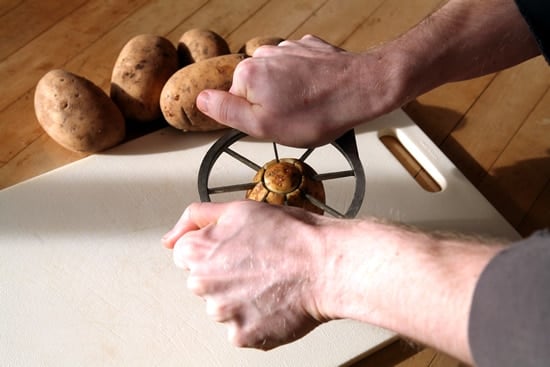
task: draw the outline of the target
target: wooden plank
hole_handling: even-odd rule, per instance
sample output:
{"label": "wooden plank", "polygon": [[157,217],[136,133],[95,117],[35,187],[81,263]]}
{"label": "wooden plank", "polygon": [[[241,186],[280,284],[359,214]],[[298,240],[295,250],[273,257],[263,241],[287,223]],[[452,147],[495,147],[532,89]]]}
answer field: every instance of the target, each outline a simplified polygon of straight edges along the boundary
{"label": "wooden plank", "polygon": [[[149,3],[138,10],[133,15],[122,22],[117,16],[118,23],[113,22],[112,26],[117,25],[102,36],[98,38],[77,56],[73,55],[71,60],[67,60],[63,57],[56,61],[52,60],[49,68],[64,68],[86,77],[107,91],[110,83],[111,72],[116,58],[123,45],[135,34],[149,32],[159,34],[165,34],[175,27],[180,22],[195,11],[203,4],[205,0],[199,0],[182,2],[175,0],[171,2],[160,0]],[[0,113],[0,140],[7,142],[0,147],[0,163],[5,164],[29,145],[39,143],[38,137],[44,133],[38,125],[34,114],[33,99],[33,88],[6,109]],[[87,14],[78,14],[74,13],[68,21],[74,23],[96,22],[98,15],[94,14],[88,21]],[[126,14],[124,7],[112,10]],[[169,19],[172,21],[160,22],[156,19]],[[18,164],[23,169],[19,158],[14,164]],[[176,12],[180,17],[171,16],[172,12]],[[67,51],[67,54],[77,53],[75,51]]]}
{"label": "wooden plank", "polygon": [[460,122],[479,96],[487,87],[495,76],[495,74],[489,75],[462,82],[449,83],[439,87],[420,96],[403,107],[408,116],[439,146]]}
{"label": "wooden plank", "polygon": [[398,364],[396,367],[420,367],[429,366],[434,359],[437,355],[437,351],[430,348],[426,348],[408,359]]}
{"label": "wooden plank", "polygon": [[458,126],[441,146],[442,150],[449,156],[452,156],[455,164],[474,184],[478,184],[504,148],[510,141],[516,132],[533,108],[533,101],[538,101],[550,85],[550,70],[541,56],[522,64],[499,73],[477,101]]}
{"label": "wooden plank", "polygon": [[466,365],[465,365],[459,361],[445,354],[441,353],[437,353],[434,357],[433,359],[428,366],[429,367],[466,367]]}
{"label": "wooden plank", "polygon": [[[212,1],[212,6],[202,6],[205,2],[183,2],[174,0],[173,3],[162,1],[153,2],[143,7],[130,17],[99,39],[81,54],[68,62],[64,67],[78,74],[85,76],[108,92],[112,66],[123,44],[135,34],[143,32],[172,36],[178,39],[180,30],[194,24],[191,19],[217,21],[217,29],[234,29],[255,11],[252,1],[242,1],[243,11],[235,10],[235,16],[223,17],[227,12],[220,2]],[[0,187],[6,187],[25,179],[79,159],[83,156],[67,153],[67,158],[60,154],[51,154],[46,157],[38,157],[33,154],[42,150],[58,152],[53,146],[53,142],[41,136],[45,134],[36,121],[32,104],[32,92],[28,92],[25,96],[1,114],[0,126],[5,125],[0,132],[0,139],[9,142],[0,148],[0,160],[4,162],[0,170]],[[166,18],[172,21],[160,22],[155,20]],[[178,13],[179,17],[169,17],[172,12]],[[258,0],[255,4],[259,7],[263,4]],[[202,23],[209,28],[211,24]],[[27,121],[21,125],[18,121]]]}
{"label": "wooden plank", "polygon": [[112,68],[121,49],[131,38],[139,34],[152,34],[164,36],[185,20],[193,16],[206,4],[207,0],[155,0],[149,2],[99,38],[84,52],[77,55],[65,65],[67,69],[86,77],[105,90],[109,91]]}
{"label": "wooden plank", "polygon": [[3,60],[43,32],[55,24],[61,19],[66,16],[85,3],[85,0],[76,1],[66,0],[53,1],[34,0],[23,3],[0,17],[0,23],[2,26],[0,29],[0,60]]}
{"label": "wooden plank", "polygon": [[39,137],[43,132],[37,121],[34,113],[33,98],[33,91],[29,91],[23,96],[5,110],[0,112],[0,140],[3,144],[0,144],[0,167],[2,167],[26,147]]}
{"label": "wooden plank", "polygon": [[[138,8],[146,0],[122,0],[115,2],[110,6],[104,6],[103,1],[90,1],[69,16],[64,19],[0,63],[0,103],[0,111],[2,111],[25,93],[32,89],[41,76],[53,68],[64,65],[70,59],[81,53],[104,34]],[[21,73],[23,64],[25,72]]]}
{"label": "wooden plank", "polygon": [[387,0],[372,13],[342,45],[343,48],[354,52],[366,51],[369,48],[391,40],[402,34],[419,22],[439,6],[442,0],[420,0],[413,2],[404,3],[398,0]]}
{"label": "wooden plank", "polygon": [[385,1],[383,0],[371,0],[367,1],[345,0],[329,0],[301,25],[289,35],[288,39],[298,39],[307,34],[312,34],[321,38],[334,45],[341,45],[353,32],[358,27],[367,20],[370,15]]}
{"label": "wooden plank", "polygon": [[1,0],[0,3],[0,16],[4,16],[5,15],[11,11],[15,10],[18,6],[24,5],[24,1],[18,0]]}
{"label": "wooden plank", "polygon": [[271,0],[249,19],[245,22],[227,37],[229,45],[232,50],[238,50],[248,40],[256,36],[267,35],[278,36],[286,39],[297,27],[308,19],[312,13],[318,10],[328,0]]}
{"label": "wooden plank", "polygon": [[429,356],[430,352],[429,350],[420,351],[420,348],[402,340],[398,340],[376,352],[348,365],[350,367],[392,367],[396,366],[403,367],[414,367],[427,366],[427,363],[422,363],[432,359],[433,357]]}
{"label": "wooden plank", "polygon": [[2,189],[62,166],[66,164],[71,163],[88,155],[86,154],[81,154],[69,151],[57,144],[47,134],[41,134],[33,144],[29,144],[15,159],[11,160],[0,169],[0,189]]}
{"label": "wooden plank", "polygon": [[[488,175],[480,182],[479,189],[499,211],[514,227],[518,227],[537,199],[540,193],[544,191],[550,181],[550,115],[550,91],[548,87],[546,93],[495,162],[488,171]],[[543,218],[543,224],[550,224],[550,217]]]}
{"label": "wooden plank", "polygon": [[[211,0],[192,16],[186,19],[165,36],[175,44],[176,44],[183,33],[192,28],[205,28],[213,30],[225,38],[232,32],[236,30],[243,22],[252,17],[263,7],[270,1],[266,0],[233,0],[231,7],[227,7],[227,0]],[[239,49],[233,49],[232,52],[237,52]]]}

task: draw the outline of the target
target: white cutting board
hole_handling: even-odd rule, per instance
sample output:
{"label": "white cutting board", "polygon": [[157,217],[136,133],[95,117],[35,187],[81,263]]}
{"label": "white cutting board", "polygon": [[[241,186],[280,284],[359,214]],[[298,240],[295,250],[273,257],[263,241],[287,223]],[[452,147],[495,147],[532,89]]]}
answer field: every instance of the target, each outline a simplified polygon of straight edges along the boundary
{"label": "white cutting board", "polygon": [[[103,153],[95,155],[4,190],[0,191],[0,365],[11,366],[328,366],[344,365],[395,340],[395,333],[344,319],[323,325],[299,341],[268,352],[235,348],[227,342],[224,326],[213,322],[206,316],[203,301],[186,290],[186,273],[173,265],[170,251],[160,246],[160,238],[175,222],[187,204],[199,200],[196,184],[199,166],[207,150],[222,133],[186,134],[167,128]],[[517,233],[476,190],[440,151],[400,109],[357,130],[357,142],[367,177],[365,199],[360,215],[377,215],[428,228],[457,230],[517,238]],[[434,194],[422,190],[380,142],[378,135],[393,132],[439,182],[444,190]],[[211,178],[225,184],[247,182],[255,173],[240,163],[220,158]],[[330,156],[328,146],[317,151],[307,160],[319,173],[344,169],[341,158]],[[245,142],[240,149],[260,165],[273,158],[269,143]],[[347,189],[354,180],[327,182],[327,196],[343,205],[351,199]],[[293,153],[281,147],[280,157]]]}

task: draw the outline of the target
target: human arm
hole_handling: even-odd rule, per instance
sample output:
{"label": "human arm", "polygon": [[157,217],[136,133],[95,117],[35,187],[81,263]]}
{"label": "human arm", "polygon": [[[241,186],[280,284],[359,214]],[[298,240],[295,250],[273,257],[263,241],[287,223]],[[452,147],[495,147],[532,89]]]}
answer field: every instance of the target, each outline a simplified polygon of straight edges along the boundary
{"label": "human arm", "polygon": [[304,335],[320,323],[333,319],[350,318],[381,326],[440,349],[465,361],[471,361],[467,332],[469,307],[477,279],[488,261],[503,248],[502,244],[483,244],[478,241],[432,235],[375,220],[342,220],[314,215],[291,207],[275,207],[253,201],[221,204],[204,203],[191,205],[171,231],[162,239],[166,247],[174,247],[174,261],[189,270],[188,286],[206,300],[208,313],[216,320],[227,324],[231,341],[238,345],[268,349],[294,340]]}
{"label": "human arm", "polygon": [[333,140],[346,130],[401,106],[419,95],[447,82],[466,79],[503,69],[532,57],[540,53],[527,25],[512,0],[451,0],[419,24],[395,40],[360,53],[351,53],[336,48],[309,36],[300,41],[286,41],[278,47],[268,46],[258,49],[253,57],[240,63],[234,75],[233,85],[229,93],[210,90],[201,94],[197,100],[198,107],[217,120],[257,137],[270,139],[283,144],[297,146],[314,146]]}

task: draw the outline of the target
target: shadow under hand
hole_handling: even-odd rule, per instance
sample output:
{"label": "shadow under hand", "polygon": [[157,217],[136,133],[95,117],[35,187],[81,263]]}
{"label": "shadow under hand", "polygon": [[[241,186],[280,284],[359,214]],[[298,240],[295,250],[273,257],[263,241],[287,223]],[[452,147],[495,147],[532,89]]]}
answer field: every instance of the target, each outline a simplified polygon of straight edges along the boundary
{"label": "shadow under hand", "polygon": [[481,182],[478,188],[482,193],[509,222],[524,236],[531,234],[534,230],[550,227],[550,198],[543,193],[549,191],[550,179],[550,150],[546,151],[546,156],[530,159],[519,160],[510,166],[501,167],[491,170]]}
{"label": "shadow under hand", "polygon": [[436,106],[426,105],[414,100],[402,107],[404,111],[424,132],[438,147],[452,131],[460,129],[463,125],[461,123],[464,115],[462,114],[450,109]]}

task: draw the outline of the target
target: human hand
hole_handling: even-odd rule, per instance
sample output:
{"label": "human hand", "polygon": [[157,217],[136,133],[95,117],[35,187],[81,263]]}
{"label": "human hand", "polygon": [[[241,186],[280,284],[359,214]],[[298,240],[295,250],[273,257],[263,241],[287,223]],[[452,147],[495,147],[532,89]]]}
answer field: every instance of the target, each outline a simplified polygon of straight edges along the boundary
{"label": "human hand", "polygon": [[258,138],[268,139],[285,145],[301,147],[312,147],[329,143],[360,123],[390,111],[400,103],[394,83],[395,70],[391,70],[389,63],[376,53],[354,54],[335,47],[314,36],[306,36],[298,41],[285,41],[276,46],[263,46],[257,49],[252,58],[245,59],[237,67],[234,73],[232,86],[228,92],[213,90],[203,91],[197,98],[197,106],[204,113],[223,124],[230,126]]}
{"label": "human hand", "polygon": [[323,244],[316,228],[330,219],[312,214],[300,209],[271,205],[250,201],[223,204],[203,203],[190,205],[172,230],[163,237],[163,242],[166,247],[174,249],[173,256],[176,264],[189,270],[188,287],[206,301],[207,313],[216,321],[226,323],[229,330],[229,338],[235,345],[268,349],[296,340],[309,332],[324,320],[318,308],[318,295],[322,294]]}

